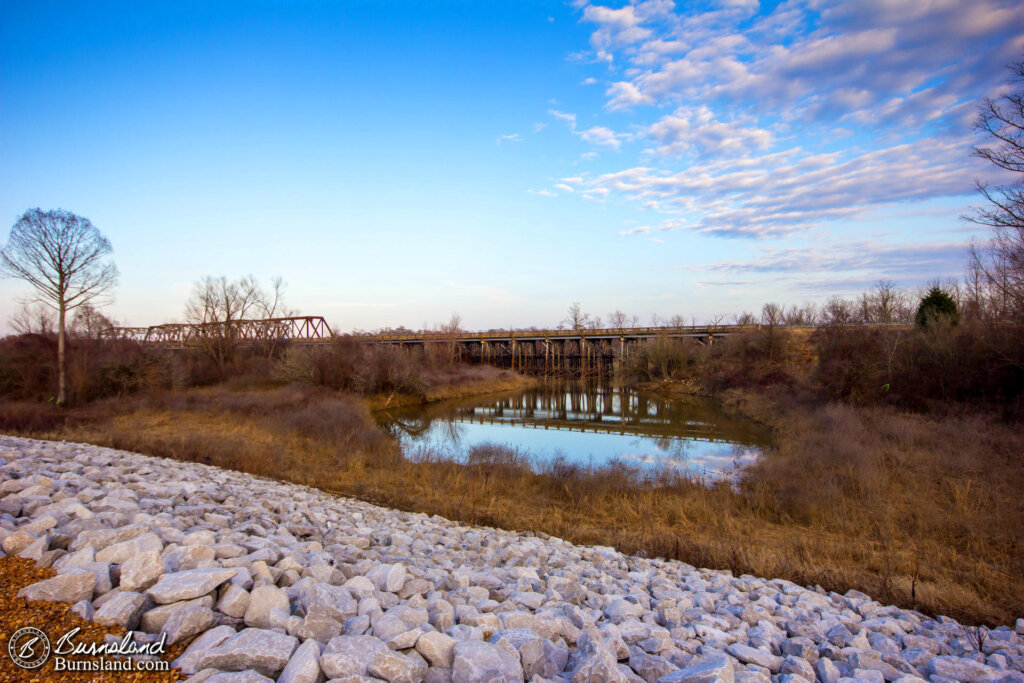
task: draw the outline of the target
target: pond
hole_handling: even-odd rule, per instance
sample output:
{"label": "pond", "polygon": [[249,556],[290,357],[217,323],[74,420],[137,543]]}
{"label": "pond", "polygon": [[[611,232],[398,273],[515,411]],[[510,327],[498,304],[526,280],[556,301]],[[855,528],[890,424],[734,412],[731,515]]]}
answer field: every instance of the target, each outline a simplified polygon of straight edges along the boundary
{"label": "pond", "polygon": [[507,394],[471,397],[378,412],[376,418],[383,428],[398,440],[407,456],[415,457],[424,453],[443,454],[464,461],[471,449],[484,444],[507,446],[537,461],[562,457],[571,462],[597,467],[614,461],[650,468],[667,468],[710,479],[727,477],[758,458],[769,439],[765,428],[729,413],[710,400],[693,398],[669,399],[625,387],[577,383],[553,382]]}

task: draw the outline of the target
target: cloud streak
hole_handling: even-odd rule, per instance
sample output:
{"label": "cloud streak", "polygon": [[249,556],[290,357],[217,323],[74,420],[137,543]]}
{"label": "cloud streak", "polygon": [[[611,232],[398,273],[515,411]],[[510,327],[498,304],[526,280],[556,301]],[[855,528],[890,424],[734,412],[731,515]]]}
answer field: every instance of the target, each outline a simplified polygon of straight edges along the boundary
{"label": "cloud streak", "polygon": [[867,273],[875,278],[899,275],[906,277],[927,277],[961,271],[966,263],[968,243],[960,242],[929,244],[886,244],[863,240],[818,246],[778,249],[764,249],[759,257],[745,261],[725,261],[702,266],[682,266],[687,270],[736,274],[750,274]]}

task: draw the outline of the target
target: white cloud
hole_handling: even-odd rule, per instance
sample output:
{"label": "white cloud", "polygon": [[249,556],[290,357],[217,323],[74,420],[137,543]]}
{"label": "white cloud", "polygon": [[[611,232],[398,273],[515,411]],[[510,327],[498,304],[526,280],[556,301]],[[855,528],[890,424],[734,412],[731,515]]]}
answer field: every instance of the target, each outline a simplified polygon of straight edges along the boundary
{"label": "white cloud", "polygon": [[645,235],[649,234],[651,230],[651,226],[640,226],[628,229],[619,232],[619,235],[623,236],[640,235]]}
{"label": "white cloud", "polygon": [[679,156],[691,152],[699,156],[712,155],[742,155],[765,150],[772,146],[775,138],[770,131],[736,122],[724,122],[715,120],[714,113],[706,106],[702,105],[695,108],[681,107],[672,114],[665,116],[645,130],[645,134],[660,145],[651,151],[661,156]]}
{"label": "white cloud", "polygon": [[503,142],[518,142],[522,141],[521,136],[517,133],[512,134],[505,134],[498,136],[497,141],[496,141],[499,146]]}
{"label": "white cloud", "polygon": [[609,128],[602,126],[594,126],[582,131],[577,129],[577,118],[575,114],[563,112],[556,110],[549,110],[550,114],[556,118],[567,123],[571,132],[588,143],[619,149],[622,141],[631,139],[631,135],[617,133]]}
{"label": "white cloud", "polygon": [[642,93],[636,85],[630,82],[615,82],[606,90],[606,94],[611,98],[605,107],[611,110],[623,110],[634,106],[648,104],[652,104],[656,101],[653,96]]}
{"label": "white cloud", "polygon": [[558,119],[565,122],[574,130],[576,125],[576,115],[571,113],[562,112],[557,110],[549,110],[549,114]]}
{"label": "white cloud", "polygon": [[602,126],[595,126],[579,133],[579,136],[584,140],[590,143],[610,147],[614,149],[619,149],[621,142],[620,136],[610,129]]}

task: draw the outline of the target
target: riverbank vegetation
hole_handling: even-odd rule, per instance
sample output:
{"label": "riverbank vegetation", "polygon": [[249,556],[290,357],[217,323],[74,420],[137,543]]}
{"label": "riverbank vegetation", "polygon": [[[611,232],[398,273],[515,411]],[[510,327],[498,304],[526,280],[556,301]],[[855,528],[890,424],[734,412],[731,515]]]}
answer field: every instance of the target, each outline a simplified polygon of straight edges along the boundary
{"label": "riverbank vegetation", "polygon": [[664,339],[651,341],[622,369],[628,379],[667,393],[705,392],[772,428],[775,443],[767,457],[744,473],[737,486],[691,481],[673,471],[650,473],[619,463],[591,468],[560,459],[537,463],[526,454],[498,446],[476,448],[465,465],[442,453],[404,454],[377,426],[369,410],[370,403],[411,401],[519,381],[500,369],[454,363],[442,352],[435,356],[362,346],[344,338],[319,350],[283,348],[268,356],[257,349],[237,357],[229,375],[219,378],[201,354],[154,352],[125,343],[71,336],[81,348],[69,357],[90,359],[71,386],[94,387],[76,406],[59,410],[43,400],[52,380],[45,367],[53,340],[45,335],[10,337],[0,342],[0,371],[7,400],[0,409],[0,429],[29,436],[83,441],[155,455],[197,461],[311,485],[403,509],[437,514],[467,522],[547,533],[581,543],[612,545],[622,550],[681,559],[692,564],[797,581],[842,591],[855,587],[885,601],[983,623],[1006,623],[1024,611],[1024,501],[1024,436],[1021,429],[1022,327],[966,321],[878,329],[841,325],[807,328],[768,324],[710,347]]}

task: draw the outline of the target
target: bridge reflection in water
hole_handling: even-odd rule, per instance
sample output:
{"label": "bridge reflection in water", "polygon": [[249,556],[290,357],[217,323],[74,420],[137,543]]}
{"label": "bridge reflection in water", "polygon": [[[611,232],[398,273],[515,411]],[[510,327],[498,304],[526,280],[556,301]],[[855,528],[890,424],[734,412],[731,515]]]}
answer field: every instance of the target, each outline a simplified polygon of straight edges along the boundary
{"label": "bridge reflection in water", "polygon": [[464,458],[472,447],[485,443],[508,445],[539,460],[558,457],[588,465],[602,465],[615,460],[647,467],[669,467],[716,478],[756,459],[767,442],[767,432],[757,425],[727,413],[715,404],[704,400],[669,400],[624,388],[578,383],[549,383],[544,386],[504,395],[463,399],[378,413],[378,421],[399,441],[409,456],[418,452],[445,453]]}

